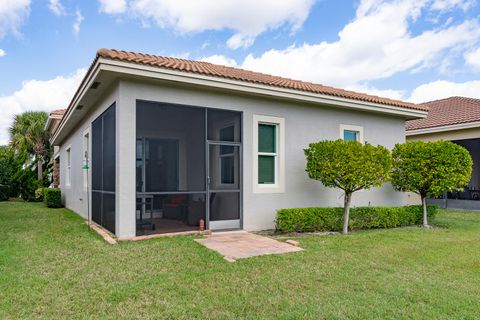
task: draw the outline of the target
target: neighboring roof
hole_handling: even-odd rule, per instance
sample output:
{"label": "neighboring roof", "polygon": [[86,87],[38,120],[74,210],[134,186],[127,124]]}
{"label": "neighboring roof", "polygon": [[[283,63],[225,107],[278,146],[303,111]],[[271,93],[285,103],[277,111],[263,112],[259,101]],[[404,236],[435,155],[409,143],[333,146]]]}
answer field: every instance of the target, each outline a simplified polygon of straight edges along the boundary
{"label": "neighboring roof", "polygon": [[58,109],[50,112],[46,123],[44,129],[48,131],[52,134],[56,131],[61,120],[66,111],[66,109]]}
{"label": "neighboring roof", "polygon": [[[354,92],[313,83],[290,79],[246,70],[242,69],[213,64],[208,62],[187,60],[178,58],[166,57],[109,49],[100,49],[97,53],[97,57],[124,62],[133,63],[174,70],[187,72],[253,83],[320,94],[386,105],[416,110],[427,111],[424,106],[402,101]],[[317,72],[321,73],[321,69]]]}
{"label": "neighboring roof", "polygon": [[62,118],[66,111],[66,109],[57,109],[59,110],[54,110],[49,113],[50,117],[57,118]]}
{"label": "neighboring roof", "polygon": [[422,104],[424,106],[429,108],[429,112],[427,118],[406,121],[406,130],[408,131],[431,128],[435,128],[480,121],[480,99],[476,99],[464,97],[455,96],[449,98],[427,102]]}

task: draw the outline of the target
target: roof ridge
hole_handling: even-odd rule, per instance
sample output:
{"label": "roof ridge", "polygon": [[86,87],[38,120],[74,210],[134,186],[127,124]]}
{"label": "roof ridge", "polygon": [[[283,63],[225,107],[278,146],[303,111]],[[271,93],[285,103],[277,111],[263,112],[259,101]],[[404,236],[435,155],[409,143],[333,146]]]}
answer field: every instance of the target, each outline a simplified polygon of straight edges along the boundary
{"label": "roof ridge", "polygon": [[425,105],[439,102],[444,101],[453,100],[455,99],[468,100],[480,101],[480,99],[476,98],[461,96],[452,96],[444,98],[428,101],[420,103],[420,105]]}

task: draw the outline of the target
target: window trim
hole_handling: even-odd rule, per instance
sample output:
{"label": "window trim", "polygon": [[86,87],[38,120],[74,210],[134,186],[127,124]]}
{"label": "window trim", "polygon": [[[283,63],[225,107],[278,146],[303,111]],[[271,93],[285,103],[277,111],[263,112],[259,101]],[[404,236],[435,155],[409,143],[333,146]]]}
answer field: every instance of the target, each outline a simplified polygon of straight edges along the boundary
{"label": "window trim", "polygon": [[351,131],[358,132],[357,141],[363,144],[364,142],[364,129],[362,126],[352,125],[340,124],[340,139],[343,140],[344,140],[344,132],[347,131]]}
{"label": "window trim", "polygon": [[[84,191],[88,191],[90,186],[89,186],[91,179],[90,175],[91,169],[90,171],[91,163],[91,139],[90,128],[87,128],[83,133],[83,146],[82,163],[83,189]],[[86,163],[89,167],[90,168],[87,170],[83,169],[83,165],[85,165]],[[85,144],[87,138],[88,140],[87,145]],[[87,157],[85,157],[85,153],[87,153]]]}
{"label": "window trim", "polygon": [[[274,147],[275,152],[264,152],[258,151],[258,146],[257,149],[257,162],[259,157],[263,156],[272,157],[274,160],[274,182],[272,183],[262,183],[258,182],[258,184],[263,186],[266,185],[274,185],[277,183],[278,179],[278,143],[279,137],[278,139],[279,124],[275,123],[269,123],[261,121],[263,122],[257,122],[257,130],[260,125],[273,126],[275,129],[275,149]],[[257,136],[257,140],[258,142],[258,138]]]}
{"label": "window trim", "polygon": [[65,176],[65,186],[66,188],[70,188],[71,186],[71,179],[72,175],[71,175],[72,159],[72,155],[71,153],[72,149],[71,145],[69,145],[65,148],[66,154],[66,160],[65,167],[66,171]]}
{"label": "window trim", "polygon": [[[253,115],[253,184],[253,193],[285,193],[285,118],[262,115]],[[275,125],[276,129],[276,152],[272,153],[258,152],[259,124],[264,124]],[[259,156],[263,156],[261,155],[274,156],[275,162],[275,183],[271,184],[260,184],[258,180],[258,164]]]}

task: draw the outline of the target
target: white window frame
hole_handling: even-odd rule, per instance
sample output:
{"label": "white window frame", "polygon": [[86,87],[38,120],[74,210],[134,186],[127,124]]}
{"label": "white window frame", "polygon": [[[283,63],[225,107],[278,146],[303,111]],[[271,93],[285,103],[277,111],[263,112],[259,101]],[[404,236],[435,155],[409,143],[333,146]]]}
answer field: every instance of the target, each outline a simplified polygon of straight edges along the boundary
{"label": "white window frame", "polygon": [[67,188],[71,186],[71,159],[72,161],[71,152],[71,145],[70,145],[66,147],[66,153],[65,172],[65,185]]}
{"label": "white window frame", "polygon": [[88,165],[89,167],[91,166],[90,161],[91,157],[90,155],[91,151],[90,147],[91,143],[90,134],[90,127],[83,132],[83,147],[82,160],[83,182],[83,187],[84,191],[87,191],[89,187],[89,181],[90,181],[89,177],[90,169],[87,170],[83,168],[84,165]]}
{"label": "white window frame", "polygon": [[364,142],[364,129],[362,126],[352,125],[340,124],[340,139],[344,140],[344,132],[347,131],[353,131],[358,133],[357,136],[357,141],[363,144]]}
{"label": "white window frame", "polygon": [[[253,115],[253,189],[253,193],[285,193],[285,119],[280,117],[261,115]],[[258,128],[260,124],[276,125],[276,153],[268,153],[258,152]],[[262,155],[275,156],[275,184],[260,184],[258,180],[258,158]]]}

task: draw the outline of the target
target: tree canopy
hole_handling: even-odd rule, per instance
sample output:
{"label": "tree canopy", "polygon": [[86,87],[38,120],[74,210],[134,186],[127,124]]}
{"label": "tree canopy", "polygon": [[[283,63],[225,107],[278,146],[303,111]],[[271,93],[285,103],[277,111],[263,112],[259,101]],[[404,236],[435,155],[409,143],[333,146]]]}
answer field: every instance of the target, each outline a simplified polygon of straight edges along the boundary
{"label": "tree canopy", "polygon": [[388,180],[392,164],[390,153],[384,146],[374,146],[367,143],[363,144],[353,141],[335,140],[337,141],[322,141],[310,144],[308,149],[304,150],[307,160],[307,164],[306,171],[311,179],[317,180],[327,187],[335,187],[350,193],[363,189],[368,189],[372,187],[378,187]]}
{"label": "tree canopy", "polygon": [[38,172],[38,180],[42,180],[43,170],[43,164],[50,153],[49,132],[45,130],[45,125],[49,115],[45,112],[28,111],[15,116],[12,126],[9,128],[10,134],[10,145],[18,152],[23,150],[36,157]]}
{"label": "tree canopy", "polygon": [[392,153],[393,160],[392,183],[395,189],[401,191],[409,191],[420,194],[424,208],[424,226],[428,226],[426,214],[426,197],[439,197],[445,192],[452,191],[456,189],[463,189],[470,180],[472,172],[472,159],[468,151],[464,148],[452,142],[446,141],[427,142],[421,141],[412,141],[402,144],[397,144]]}
{"label": "tree canopy", "polygon": [[304,150],[307,161],[306,170],[310,178],[320,181],[325,187],[335,187],[345,191],[344,216],[344,222],[343,233],[348,233],[348,223],[350,202],[352,193],[363,189],[367,189],[380,186],[389,179],[392,163],[391,156],[389,150],[382,146],[375,146],[354,141],[337,140],[335,141],[322,141],[310,144],[308,148]]}

